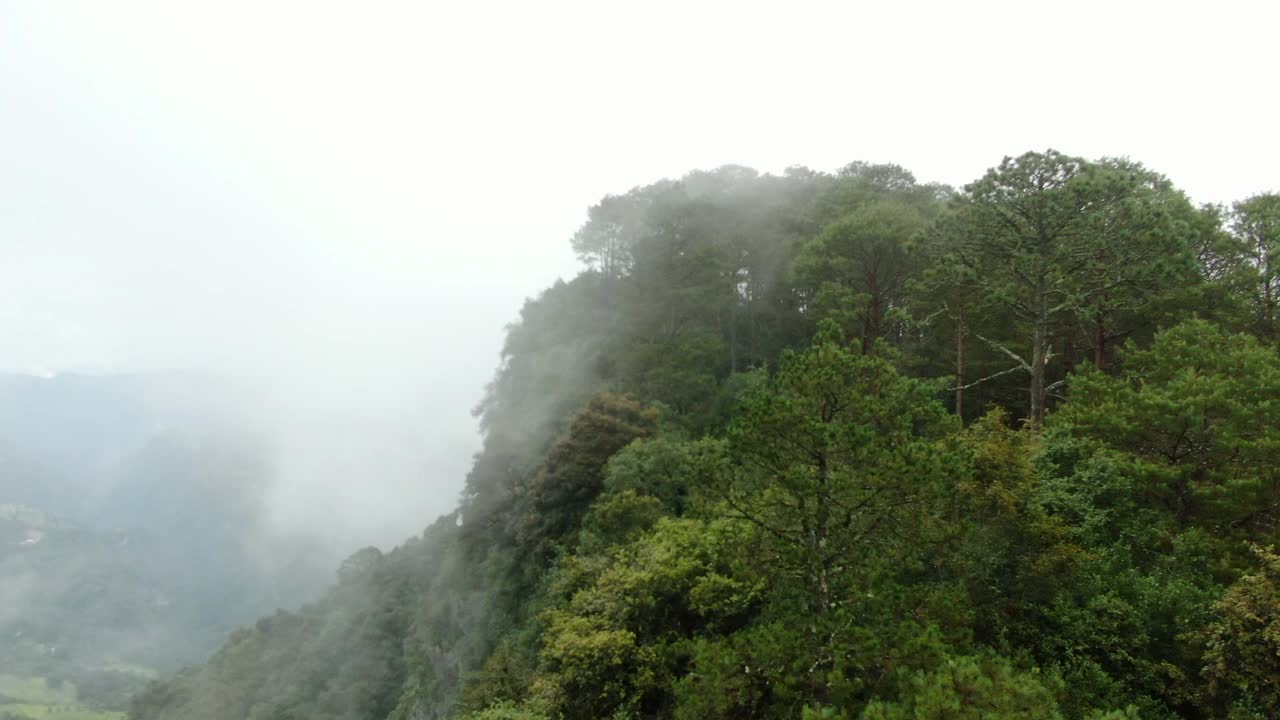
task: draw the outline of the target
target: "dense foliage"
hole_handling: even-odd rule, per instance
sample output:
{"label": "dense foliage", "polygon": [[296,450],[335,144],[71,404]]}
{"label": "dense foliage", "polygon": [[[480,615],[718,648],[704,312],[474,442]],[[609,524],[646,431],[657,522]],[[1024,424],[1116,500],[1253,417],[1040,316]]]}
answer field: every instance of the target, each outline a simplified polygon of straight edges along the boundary
{"label": "dense foliage", "polygon": [[587,269],[525,305],[479,413],[486,437],[457,512],[386,556],[369,549],[350,558],[334,590],[316,604],[239,631],[209,663],[152,686],[133,703],[132,718],[584,720],[595,718],[1129,719],[1277,717],[1280,681],[1280,359],[1275,348],[1277,197],[1263,194],[1227,208],[1195,206],[1164,177],[1127,159],[1085,160],[1050,151],[1009,158],[963,190],[919,183],[900,167],[855,163],[832,175],[794,167],[779,177],[732,166],[603,198],[572,241]]}

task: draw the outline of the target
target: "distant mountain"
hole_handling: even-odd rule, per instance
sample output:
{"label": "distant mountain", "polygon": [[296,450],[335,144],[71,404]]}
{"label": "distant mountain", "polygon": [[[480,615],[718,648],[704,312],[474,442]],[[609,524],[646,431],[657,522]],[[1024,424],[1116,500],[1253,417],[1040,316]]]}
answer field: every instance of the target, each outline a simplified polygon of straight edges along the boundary
{"label": "distant mountain", "polygon": [[125,376],[94,377],[67,375],[48,378],[19,375],[0,375],[0,497],[76,516],[86,511],[85,500],[96,495],[96,487],[120,462],[144,443],[150,432],[144,401],[145,394],[141,378]]}
{"label": "distant mountain", "polygon": [[211,380],[162,376],[59,376],[50,378],[0,374],[0,675],[75,684],[83,701],[98,709],[122,709],[125,698],[153,673],[203,659],[235,627],[282,606],[292,606],[319,593],[333,579],[331,558],[303,544],[263,533],[263,497],[272,473],[263,440],[242,423],[230,422],[228,393],[212,390]]}

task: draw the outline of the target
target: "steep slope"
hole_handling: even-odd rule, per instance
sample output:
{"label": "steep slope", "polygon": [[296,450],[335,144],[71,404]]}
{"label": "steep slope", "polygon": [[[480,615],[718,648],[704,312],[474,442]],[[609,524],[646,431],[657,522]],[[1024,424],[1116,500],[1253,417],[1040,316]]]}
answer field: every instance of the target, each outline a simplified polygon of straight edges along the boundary
{"label": "steep slope", "polygon": [[[833,176],[796,168],[779,177],[730,166],[604,198],[572,241],[588,269],[525,304],[479,413],[485,437],[458,510],[388,555],[365,549],[344,563],[339,585],[314,604],[241,630],[207,664],[150,686],[132,705],[133,719],[353,718],[512,720],[618,718],[1268,718],[1280,710],[1258,678],[1280,678],[1275,659],[1274,553],[1263,547],[1280,539],[1280,361],[1269,338],[1249,335],[1255,268],[1214,209],[1196,209],[1162,177],[1126,160],[1091,162],[1049,151],[1010,158],[961,192],[919,183],[902,168],[854,163]],[[1148,258],[1116,271],[1107,257]]]}

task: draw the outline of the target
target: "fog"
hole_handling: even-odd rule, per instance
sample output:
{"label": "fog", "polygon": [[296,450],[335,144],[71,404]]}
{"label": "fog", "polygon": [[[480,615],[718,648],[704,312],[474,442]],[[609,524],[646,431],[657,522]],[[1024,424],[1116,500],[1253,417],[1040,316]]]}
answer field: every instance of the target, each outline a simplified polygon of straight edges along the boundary
{"label": "fog", "polygon": [[[453,507],[480,435],[470,414],[498,360],[504,330],[526,298],[577,268],[567,241],[598,197],[693,168],[739,163],[774,172],[794,163],[828,170],[855,159],[899,162],[925,180],[962,185],[1007,154],[1050,146],[1087,157],[1128,154],[1173,177],[1198,202],[1225,202],[1273,187],[1280,147],[1274,140],[1274,12],[1226,2],[1192,13],[1152,4],[1077,3],[1053,13],[1006,2],[978,31],[956,32],[958,16],[984,12],[969,5],[867,12],[813,6],[786,13],[744,4],[647,6],[643,16],[565,4],[542,12],[489,4],[462,15],[414,3],[351,4],[0,2],[0,371],[38,374],[187,372],[191,378],[227,378],[246,391],[234,408],[269,440],[275,473],[266,496],[273,529],[335,539],[344,547],[394,544]],[[176,395],[190,399],[220,384],[195,379]]]}

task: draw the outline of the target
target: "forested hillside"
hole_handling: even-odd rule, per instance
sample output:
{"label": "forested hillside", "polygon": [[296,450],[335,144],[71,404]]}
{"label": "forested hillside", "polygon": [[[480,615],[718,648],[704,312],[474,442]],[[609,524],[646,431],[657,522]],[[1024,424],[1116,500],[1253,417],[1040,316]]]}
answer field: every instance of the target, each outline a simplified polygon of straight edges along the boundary
{"label": "forested hillside", "polygon": [[1280,195],[1257,195],[1229,207],[1197,206],[1161,174],[1126,159],[1084,160],[1049,151],[1009,158],[963,189],[921,183],[898,166],[855,163],[832,175],[797,167],[775,176],[736,166],[691,174],[601,199],[572,241],[586,269],[527,303],[509,330],[500,366],[478,411],[485,437],[457,511],[389,553],[362,549],[343,564],[334,589],[316,602],[237,631],[208,663],[149,686],[133,703],[134,720],[675,718],[1052,719],[1274,718],[1280,715],[1280,482]]}

